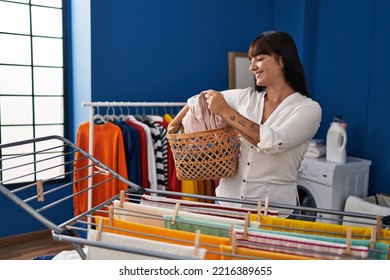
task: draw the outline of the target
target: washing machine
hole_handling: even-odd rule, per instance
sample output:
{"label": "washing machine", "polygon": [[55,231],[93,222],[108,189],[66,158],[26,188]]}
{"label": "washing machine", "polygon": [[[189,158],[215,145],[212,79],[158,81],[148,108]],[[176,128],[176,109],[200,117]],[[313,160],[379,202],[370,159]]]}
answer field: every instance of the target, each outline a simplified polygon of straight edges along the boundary
{"label": "washing machine", "polygon": [[[367,196],[368,192],[369,174],[369,169],[371,161],[354,157],[347,157],[346,163],[339,163],[327,161],[325,156],[318,158],[314,158],[306,157],[304,158],[298,171],[298,189],[300,205],[306,207],[337,210],[344,210],[345,202],[348,196],[352,195],[363,198]],[[305,220],[339,224],[341,216],[307,211],[301,211],[306,216],[301,218]]]}

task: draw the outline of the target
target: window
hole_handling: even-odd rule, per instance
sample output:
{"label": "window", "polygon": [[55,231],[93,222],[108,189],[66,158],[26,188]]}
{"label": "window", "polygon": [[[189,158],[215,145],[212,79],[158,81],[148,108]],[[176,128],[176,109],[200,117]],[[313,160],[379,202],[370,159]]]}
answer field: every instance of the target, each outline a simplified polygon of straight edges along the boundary
{"label": "window", "polygon": [[[12,1],[0,0],[0,144],[9,143],[56,134],[64,137],[64,68],[63,7],[62,0],[24,0]],[[43,157],[51,155],[38,154],[40,147],[31,144],[27,151],[19,151],[15,148],[5,148],[0,151],[1,181],[7,182],[7,178],[13,178],[17,175],[6,171],[7,165],[23,164],[23,158],[18,159],[17,155],[21,152],[30,152],[36,157]],[[31,176],[27,179],[20,178],[22,182],[36,179]]]}

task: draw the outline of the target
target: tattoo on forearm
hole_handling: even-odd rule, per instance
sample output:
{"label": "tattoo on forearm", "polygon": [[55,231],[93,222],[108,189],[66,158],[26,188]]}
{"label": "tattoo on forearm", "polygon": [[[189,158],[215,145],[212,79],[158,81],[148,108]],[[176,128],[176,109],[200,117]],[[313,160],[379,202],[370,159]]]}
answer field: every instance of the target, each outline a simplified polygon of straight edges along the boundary
{"label": "tattoo on forearm", "polygon": [[[238,120],[237,122],[244,127],[246,126],[246,120]],[[231,121],[235,121],[236,120],[236,116],[232,115],[230,118]]]}
{"label": "tattoo on forearm", "polygon": [[246,127],[246,124],[245,120],[241,120],[237,122],[242,125],[244,127]]}
{"label": "tattoo on forearm", "polygon": [[[244,118],[237,118],[237,116],[236,115],[232,115],[230,116],[230,120],[233,124],[234,122],[238,124],[243,128],[246,128],[248,125],[249,123],[249,127],[247,131],[248,132],[246,132],[242,130],[237,127],[240,131],[241,135],[245,138],[250,142],[255,145],[260,141],[258,133],[259,133],[259,130],[257,125],[251,122]],[[249,132],[250,134],[250,135],[248,134]]]}

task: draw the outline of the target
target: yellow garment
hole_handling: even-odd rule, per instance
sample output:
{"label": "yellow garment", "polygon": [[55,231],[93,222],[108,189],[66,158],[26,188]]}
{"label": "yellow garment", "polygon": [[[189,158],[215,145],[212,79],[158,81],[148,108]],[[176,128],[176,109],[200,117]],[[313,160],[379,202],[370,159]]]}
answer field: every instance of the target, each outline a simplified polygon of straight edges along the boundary
{"label": "yellow garment", "polygon": [[246,260],[256,258],[254,259],[259,259],[282,260],[319,260],[314,258],[295,255],[282,253],[273,252],[260,250],[257,250],[246,248],[237,247],[235,253],[236,256],[230,256],[225,254],[233,254],[232,246],[221,244],[220,249],[222,254],[221,259],[224,260]]}
{"label": "yellow garment", "polygon": [[[183,193],[194,194],[198,194],[197,189],[197,181],[195,180],[181,180],[181,189]],[[199,200],[195,198],[187,197],[183,196],[182,198],[183,200],[192,201],[197,201]]]}
{"label": "yellow garment", "polygon": [[173,116],[170,114],[167,113],[163,115],[163,120],[164,120],[168,123],[169,123],[173,120]]}
{"label": "yellow garment", "polygon": [[[366,239],[370,239],[371,233],[371,228],[354,226],[346,226],[342,225],[317,222],[304,221],[271,217],[265,216],[261,216],[260,228],[264,230],[272,230],[292,232],[333,237],[346,237],[347,229],[351,229],[352,233],[352,238],[359,239],[363,239],[363,235]],[[390,230],[381,229],[380,234],[378,238],[383,238],[390,239]],[[250,221],[257,221],[259,215],[255,214],[250,214]],[[390,240],[381,239],[380,241],[386,243],[390,245]],[[388,254],[388,258],[390,261],[390,254]]]}
{"label": "yellow garment", "polygon": [[[103,231],[118,234],[135,237],[181,245],[193,246],[195,240],[196,234],[194,233],[168,229],[146,225],[122,221],[113,218],[111,227],[109,218],[95,216],[96,223],[99,225],[100,219],[103,218]],[[229,239],[227,238],[205,235],[201,234],[200,237],[199,248],[203,248],[207,250],[205,258],[207,260],[220,260],[219,247],[222,244],[229,244]],[[96,230],[99,230],[98,225]]]}

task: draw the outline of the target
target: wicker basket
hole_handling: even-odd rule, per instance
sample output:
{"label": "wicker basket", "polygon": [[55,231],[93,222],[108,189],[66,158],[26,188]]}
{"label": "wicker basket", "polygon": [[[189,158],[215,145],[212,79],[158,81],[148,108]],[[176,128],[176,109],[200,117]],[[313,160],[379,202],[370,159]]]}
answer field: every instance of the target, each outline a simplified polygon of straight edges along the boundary
{"label": "wicker basket", "polygon": [[226,127],[192,133],[172,134],[167,134],[167,136],[172,152],[176,168],[176,174],[178,179],[183,180],[200,180],[217,179],[229,177],[235,172],[237,166],[240,149],[240,143],[238,135],[234,128],[230,126]]}

